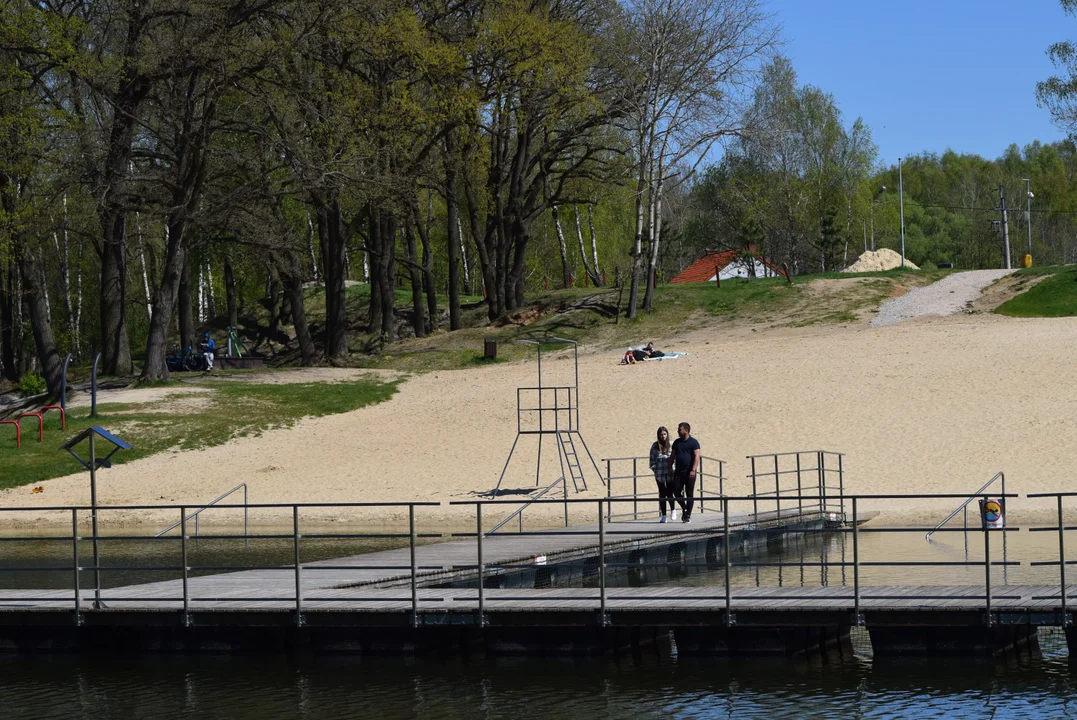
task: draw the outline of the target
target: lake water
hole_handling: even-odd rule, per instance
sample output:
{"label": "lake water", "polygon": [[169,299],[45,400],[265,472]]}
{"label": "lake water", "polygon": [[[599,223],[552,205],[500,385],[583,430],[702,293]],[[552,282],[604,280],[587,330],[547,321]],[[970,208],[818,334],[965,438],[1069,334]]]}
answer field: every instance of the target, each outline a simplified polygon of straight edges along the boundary
{"label": "lake water", "polygon": [[612,659],[366,659],[350,656],[286,658],[205,655],[128,658],[12,657],[0,659],[0,694],[6,720],[58,718],[312,718],[443,719],[456,718],[534,718],[538,719],[675,718],[1062,718],[1077,715],[1076,673],[1064,655],[1010,666],[968,661],[912,661],[877,663],[864,658],[840,664],[799,662],[627,657]]}
{"label": "lake water", "polygon": [[[962,660],[874,661],[865,631],[853,631],[857,657],[842,662],[715,659],[651,655],[593,659],[527,658],[364,658],[353,656],[163,655],[143,657],[0,656],[0,718],[376,718],[380,720],[403,718],[663,718],[1049,718],[1077,716],[1077,703],[1071,698],[1077,676],[1060,631],[1048,631],[1043,638],[1044,658],[1015,664]],[[967,557],[963,535],[949,534],[929,545],[920,533],[863,533],[858,538],[863,562],[936,560],[949,562],[980,561],[983,555],[982,535],[971,534]],[[192,559],[199,563],[284,564],[291,561],[291,540],[203,540],[192,546]],[[851,535],[824,533],[775,539],[757,559],[785,563],[851,560]],[[1027,561],[1055,559],[1057,535],[1022,532],[1009,534],[1007,557],[1026,562],[1005,572],[1010,582],[1053,582],[1056,568],[1029,567]],[[863,567],[862,584],[982,583],[983,567]],[[737,568],[735,585],[851,584],[851,568],[788,567]],[[178,563],[177,545],[125,539],[104,543],[103,562],[121,567]],[[62,567],[70,562],[70,545],[42,540],[31,544],[3,543],[3,567]],[[646,571],[615,576],[614,584],[645,584],[720,585],[722,570],[699,568],[651,576]],[[312,540],[304,544],[303,562],[399,545],[401,540]],[[0,575],[0,583],[8,587],[64,587],[71,573],[36,571]],[[174,577],[172,573],[131,570],[105,573],[106,586]],[[1001,543],[994,543],[991,557],[1001,559]],[[79,549],[87,563],[89,543]]]}

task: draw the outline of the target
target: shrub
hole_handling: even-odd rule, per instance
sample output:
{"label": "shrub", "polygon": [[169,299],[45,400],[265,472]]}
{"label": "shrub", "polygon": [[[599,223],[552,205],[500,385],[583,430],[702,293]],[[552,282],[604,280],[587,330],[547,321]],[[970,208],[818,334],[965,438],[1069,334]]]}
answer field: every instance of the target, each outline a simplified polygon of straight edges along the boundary
{"label": "shrub", "polygon": [[25,398],[26,397],[40,394],[47,391],[47,385],[45,379],[34,372],[27,372],[21,379],[19,383],[19,390]]}

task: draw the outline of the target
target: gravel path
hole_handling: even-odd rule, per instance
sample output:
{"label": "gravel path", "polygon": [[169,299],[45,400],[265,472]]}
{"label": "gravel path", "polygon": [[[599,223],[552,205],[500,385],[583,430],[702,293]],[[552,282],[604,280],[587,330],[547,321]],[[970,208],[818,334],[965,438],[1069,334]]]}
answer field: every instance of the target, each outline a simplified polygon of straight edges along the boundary
{"label": "gravel path", "polygon": [[900,297],[890,300],[882,305],[877,315],[871,322],[871,326],[876,327],[894,324],[911,318],[928,315],[948,315],[958,313],[979,296],[983,289],[995,281],[1012,273],[1012,270],[981,270],[954,273],[931,285],[915,289]]}

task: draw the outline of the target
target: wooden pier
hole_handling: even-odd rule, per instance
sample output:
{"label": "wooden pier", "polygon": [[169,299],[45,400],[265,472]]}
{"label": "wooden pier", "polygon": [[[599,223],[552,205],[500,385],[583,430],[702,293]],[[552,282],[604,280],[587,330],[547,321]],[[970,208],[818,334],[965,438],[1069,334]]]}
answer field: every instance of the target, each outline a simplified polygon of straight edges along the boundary
{"label": "wooden pier", "polygon": [[[453,540],[420,544],[412,510],[409,547],[317,562],[303,562],[298,506],[294,506],[295,528],[294,538],[294,564],[192,577],[188,564],[185,539],[179,566],[153,569],[175,571],[179,579],[94,590],[83,585],[92,568],[74,557],[70,590],[0,590],[0,651],[164,651],[239,650],[386,653],[604,653],[674,645],[680,654],[783,655],[817,652],[846,654],[851,627],[867,627],[876,657],[892,654],[994,654],[1035,649],[1037,627],[1062,626],[1074,648],[1072,600],[1077,588],[1066,584],[1012,585],[991,581],[993,567],[1023,564],[990,556],[991,536],[1017,530],[977,529],[986,552],[984,560],[908,563],[983,567],[985,581],[978,585],[861,586],[857,538],[860,522],[871,513],[858,513],[857,498],[850,498],[851,514],[795,509],[754,513],[697,512],[691,524],[631,520],[609,523],[605,501],[595,501],[597,524],[509,534],[459,533]],[[808,564],[842,568],[843,585],[743,587],[732,581],[732,569],[776,565],[752,555],[776,535],[824,531],[851,533],[851,556]],[[620,587],[607,576],[661,567],[701,568],[713,572],[711,585]],[[1038,561],[1065,568],[1063,555],[1058,561]],[[74,588],[74,577],[81,574],[83,586]],[[484,527],[480,507],[475,528]],[[802,563],[782,562],[790,570]]]}

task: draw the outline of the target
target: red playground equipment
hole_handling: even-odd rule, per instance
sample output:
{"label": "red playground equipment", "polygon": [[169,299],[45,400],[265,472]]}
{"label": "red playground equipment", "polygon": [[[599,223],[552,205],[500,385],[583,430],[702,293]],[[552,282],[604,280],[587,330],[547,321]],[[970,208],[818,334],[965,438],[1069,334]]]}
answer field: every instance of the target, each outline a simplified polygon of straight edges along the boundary
{"label": "red playground equipment", "polygon": [[43,442],[44,428],[44,414],[51,410],[59,411],[61,418],[61,428],[66,430],[66,411],[61,405],[50,405],[44,406],[36,412],[23,413],[17,416],[15,420],[0,420],[0,425],[7,424],[14,425],[16,429],[16,444],[17,448],[21,448],[21,420],[28,417],[37,418],[39,429],[39,442]]}

